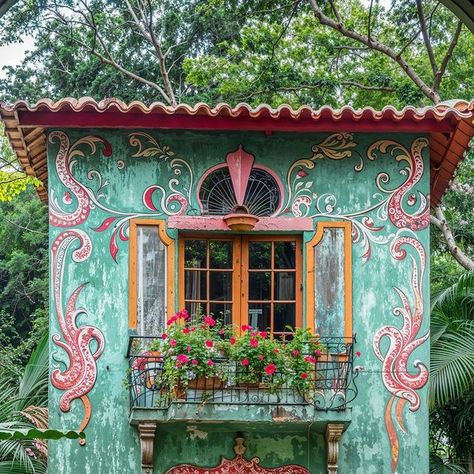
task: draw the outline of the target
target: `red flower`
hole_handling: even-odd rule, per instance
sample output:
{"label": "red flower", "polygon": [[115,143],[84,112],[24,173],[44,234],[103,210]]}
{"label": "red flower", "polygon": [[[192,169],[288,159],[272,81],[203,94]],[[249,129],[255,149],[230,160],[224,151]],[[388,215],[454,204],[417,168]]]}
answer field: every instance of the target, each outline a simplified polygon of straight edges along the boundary
{"label": "red flower", "polygon": [[308,378],[308,374],[304,372],[300,374],[300,377],[304,380]]}
{"label": "red flower", "polygon": [[177,362],[176,365],[177,368],[181,368],[182,366],[183,365],[179,362]]}
{"label": "red flower", "polygon": [[320,356],[321,355],[321,351],[320,349],[316,349],[314,352],[316,356]]}
{"label": "red flower", "polygon": [[196,327],[192,327],[191,329],[191,333],[192,332],[196,331]]}
{"label": "red flower", "polygon": [[209,326],[212,327],[216,325],[216,321],[210,316],[205,316],[203,319],[204,323]]}
{"label": "red flower", "polygon": [[245,359],[242,359],[241,364],[244,366],[248,366],[249,364],[249,360],[247,358],[243,358]]}
{"label": "red flower", "polygon": [[360,357],[361,356],[361,352],[359,351],[357,351],[356,354],[357,357]]}
{"label": "red flower", "polygon": [[308,176],[308,172],[307,174],[302,168],[300,168],[297,173],[297,176],[300,177],[304,177]]}
{"label": "red flower", "polygon": [[183,354],[179,354],[177,357],[177,359],[178,363],[183,364],[185,364],[189,362],[189,359],[187,355]]}
{"label": "red flower", "polygon": [[189,314],[187,310],[185,308],[177,313],[175,317],[178,319],[187,319],[189,316]]}
{"label": "red flower", "polygon": [[193,365],[197,365],[198,364],[198,360],[194,359],[192,359],[191,364]]}
{"label": "red flower", "polygon": [[206,339],[205,344],[208,348],[212,348],[213,346],[213,342],[211,340],[207,340]]}
{"label": "red flower", "polygon": [[191,347],[189,346],[188,347],[187,345],[186,350],[188,353],[191,351]]}
{"label": "red flower", "polygon": [[172,324],[177,321],[177,316],[174,316],[168,320],[167,323],[168,326]]}
{"label": "red flower", "polygon": [[231,345],[234,345],[236,342],[236,338],[234,337],[230,337],[229,341]]}
{"label": "red flower", "polygon": [[175,339],[171,339],[169,342],[169,343],[171,347],[175,347],[177,345],[177,341]]}
{"label": "red flower", "polygon": [[314,357],[310,356],[305,356],[304,360],[307,362],[314,364],[316,363],[316,359]]}
{"label": "red flower", "polygon": [[252,348],[254,348],[258,347],[258,343],[259,344],[257,339],[255,338],[251,338],[250,340],[250,344]]}
{"label": "red flower", "polygon": [[265,371],[267,375],[271,375],[275,373],[276,369],[276,367],[274,363],[270,363],[265,367]]}
{"label": "red flower", "polygon": [[275,348],[274,351],[275,354],[278,354],[279,353],[279,349],[277,348]]}
{"label": "red flower", "polygon": [[166,340],[168,336],[166,333],[163,333],[161,337],[162,337],[163,340]]}
{"label": "red flower", "polygon": [[259,333],[260,337],[265,338],[263,339],[267,338],[268,334],[266,331],[262,331]]}
{"label": "red flower", "polygon": [[248,325],[242,325],[241,329],[243,330],[241,331],[248,331],[252,330],[252,326]]}
{"label": "red flower", "polygon": [[215,362],[211,360],[208,360],[207,365],[212,367],[213,366],[215,365]]}
{"label": "red flower", "polygon": [[182,331],[184,333],[182,334],[186,334],[190,333],[190,329],[188,327],[184,327]]}
{"label": "red flower", "polygon": [[299,350],[296,350],[296,349],[292,351],[292,355],[295,357],[296,357],[300,354]]}
{"label": "red flower", "polygon": [[262,355],[258,355],[258,359],[261,360],[265,359],[264,358],[264,356]]}

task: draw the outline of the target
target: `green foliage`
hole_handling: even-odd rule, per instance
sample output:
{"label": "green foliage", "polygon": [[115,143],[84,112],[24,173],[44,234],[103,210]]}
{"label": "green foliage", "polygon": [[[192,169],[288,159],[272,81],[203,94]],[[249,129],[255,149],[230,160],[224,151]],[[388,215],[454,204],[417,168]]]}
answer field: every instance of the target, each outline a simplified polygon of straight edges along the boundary
{"label": "green foliage", "polygon": [[25,364],[33,348],[47,331],[48,317],[48,274],[48,232],[47,207],[40,202],[32,189],[22,193],[11,202],[0,203],[0,340],[6,354],[11,354],[16,363]]}
{"label": "green foliage", "polygon": [[36,187],[41,186],[41,182],[36,178],[26,175],[21,171],[16,158],[4,134],[4,127],[3,123],[0,123],[0,202],[5,201],[10,201],[22,192],[26,190],[29,185]]}
{"label": "green foliage", "polygon": [[[51,439],[46,431],[47,425],[48,362],[49,357],[48,337],[44,336],[31,356],[20,378],[13,378],[9,365],[4,363],[3,356],[0,360],[0,472],[42,473],[46,472],[46,444],[38,438]],[[59,433],[48,433],[55,439]],[[28,433],[35,436],[35,438],[27,436]],[[9,466],[12,471],[7,471]]]}

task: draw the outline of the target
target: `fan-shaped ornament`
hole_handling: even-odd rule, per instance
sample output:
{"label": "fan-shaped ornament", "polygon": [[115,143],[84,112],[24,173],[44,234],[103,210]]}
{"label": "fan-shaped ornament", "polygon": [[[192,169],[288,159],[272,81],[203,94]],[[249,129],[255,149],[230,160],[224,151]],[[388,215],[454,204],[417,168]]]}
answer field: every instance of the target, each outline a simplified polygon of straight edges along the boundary
{"label": "fan-shaped ornament", "polygon": [[244,151],[241,144],[237,151],[228,154],[226,158],[227,166],[220,167],[210,172],[203,181],[199,192],[199,196],[204,216],[224,216],[224,220],[232,230],[241,231],[247,231],[252,229],[261,217],[272,216],[279,208],[281,197],[280,187],[275,177],[261,166],[254,166],[254,156]]}

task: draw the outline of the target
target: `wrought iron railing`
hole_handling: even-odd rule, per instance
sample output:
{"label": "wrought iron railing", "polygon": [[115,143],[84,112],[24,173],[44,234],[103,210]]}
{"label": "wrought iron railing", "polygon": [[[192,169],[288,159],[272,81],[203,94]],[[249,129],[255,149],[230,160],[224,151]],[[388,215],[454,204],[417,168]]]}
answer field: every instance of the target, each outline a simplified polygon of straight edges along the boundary
{"label": "wrought iron railing", "polygon": [[357,387],[355,382],[358,372],[353,365],[353,344],[356,338],[332,337],[322,337],[318,340],[325,346],[324,352],[316,358],[314,368],[308,375],[309,384],[305,384],[305,391],[301,390],[291,377],[283,383],[279,383],[281,374],[277,371],[271,375],[265,375],[259,383],[242,383],[238,381],[244,379],[246,368],[229,360],[225,357],[218,357],[213,359],[220,372],[225,375],[221,378],[193,379],[191,374],[186,386],[171,386],[163,378],[165,356],[148,352],[148,347],[155,338],[135,336],[130,338],[128,351],[129,367],[128,383],[130,392],[130,408],[144,408],[167,409],[173,403],[199,403],[245,405],[312,405],[317,410],[345,410],[357,395]]}

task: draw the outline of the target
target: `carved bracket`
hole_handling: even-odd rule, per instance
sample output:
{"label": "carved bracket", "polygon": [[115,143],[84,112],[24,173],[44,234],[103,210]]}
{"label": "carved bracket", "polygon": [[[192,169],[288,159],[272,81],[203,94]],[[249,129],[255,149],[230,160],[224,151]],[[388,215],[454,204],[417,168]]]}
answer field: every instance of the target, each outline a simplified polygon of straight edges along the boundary
{"label": "carved bracket", "polygon": [[339,443],[340,438],[344,430],[344,424],[328,424],[326,430],[325,436],[327,448],[327,474],[337,474],[338,470]]}
{"label": "carved bracket", "polygon": [[140,434],[141,460],[142,474],[153,474],[153,461],[154,445],[155,435],[157,423],[147,422],[149,423],[142,423],[138,425],[138,429]]}

